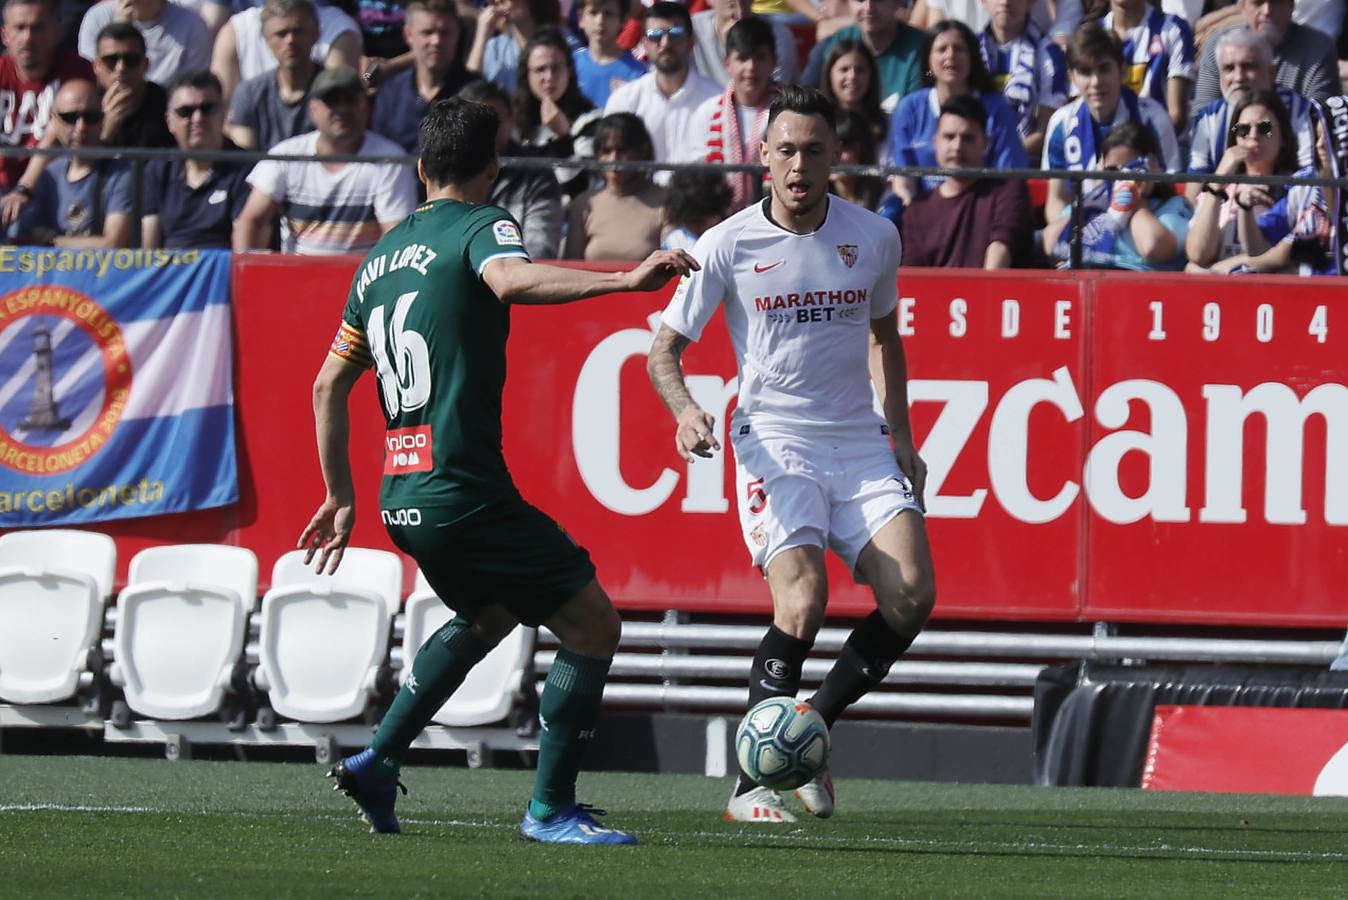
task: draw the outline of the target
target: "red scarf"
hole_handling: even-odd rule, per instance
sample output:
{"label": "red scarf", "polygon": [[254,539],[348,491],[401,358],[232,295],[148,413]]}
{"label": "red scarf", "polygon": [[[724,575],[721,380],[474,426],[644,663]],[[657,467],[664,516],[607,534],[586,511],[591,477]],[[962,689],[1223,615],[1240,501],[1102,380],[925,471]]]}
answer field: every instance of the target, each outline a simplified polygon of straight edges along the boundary
{"label": "red scarf", "polygon": [[[759,159],[746,159],[743,138],[740,132],[733,84],[728,84],[714,111],[710,124],[705,160],[710,163],[728,163],[732,164],[757,163]],[[753,174],[749,172],[726,173],[732,190],[732,211],[737,211],[757,199],[758,193],[755,187]],[[769,107],[781,88],[775,81],[771,86],[761,106],[757,107],[751,133],[761,138],[765,128]],[[765,183],[770,179],[765,172],[761,181]]]}

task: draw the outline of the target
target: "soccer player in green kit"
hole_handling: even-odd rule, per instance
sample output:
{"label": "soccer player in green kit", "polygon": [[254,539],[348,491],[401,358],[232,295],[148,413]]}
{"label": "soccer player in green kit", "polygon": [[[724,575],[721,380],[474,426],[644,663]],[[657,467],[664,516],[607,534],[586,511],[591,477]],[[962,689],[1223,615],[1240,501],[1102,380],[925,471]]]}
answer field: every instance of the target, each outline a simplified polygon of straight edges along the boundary
{"label": "soccer player in green kit", "polygon": [[337,335],[313,386],[316,429],[326,497],[299,539],[320,572],[337,570],[356,517],[348,453],[348,396],[358,377],[375,368],[388,427],[380,514],[394,543],[417,560],[430,585],[459,614],[427,641],[368,748],[339,762],[330,773],[378,833],[401,830],[394,810],[400,764],[412,741],[473,668],[518,622],[549,627],[562,643],[540,699],[541,739],[535,788],[519,830],[526,839],[551,843],[632,844],[633,836],[600,825],[592,816],[603,812],[575,802],[575,784],[584,748],[593,735],[609,667],[620,637],[621,619],[597,581],[591,559],[553,520],[521,499],[502,456],[501,411],[511,304],[559,304],[615,291],[653,291],[697,266],[683,251],[657,251],[628,273],[602,273],[533,264],[523,246],[520,228],[505,210],[485,203],[500,166],[495,154],[496,114],[491,107],[454,98],[435,103],[421,122],[419,172],[428,200],[373,247],[356,274]]}

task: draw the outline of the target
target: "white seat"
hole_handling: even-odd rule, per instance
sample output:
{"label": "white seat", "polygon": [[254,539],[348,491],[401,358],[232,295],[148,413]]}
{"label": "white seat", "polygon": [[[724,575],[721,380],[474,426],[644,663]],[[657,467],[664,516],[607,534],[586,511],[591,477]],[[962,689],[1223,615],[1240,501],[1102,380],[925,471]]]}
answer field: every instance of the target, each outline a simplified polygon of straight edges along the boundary
{"label": "white seat", "polygon": [[[506,718],[515,703],[521,679],[535,647],[537,629],[520,626],[509,633],[468,675],[462,685],[431,719],[438,724],[453,727],[467,727],[496,723]],[[418,570],[415,590],[408,598],[404,612],[403,667],[401,680],[405,681],[418,650],[454,614],[438,597]]]}
{"label": "white seat", "polygon": [[114,642],[116,657],[112,674],[113,682],[123,686],[127,705],[136,713],[160,719],[182,720],[208,715],[219,709],[244,646],[248,615],[256,605],[258,563],[253,552],[245,548],[217,545],[175,545],[145,549],[130,562],[128,582],[119,599]]}
{"label": "white seat", "polygon": [[116,558],[115,542],[108,536],[93,532],[51,529],[13,532],[0,536],[0,700],[13,703],[48,703],[68,699],[77,692],[80,674],[89,668],[90,651],[99,639],[105,603],[112,590]]}
{"label": "white seat", "polygon": [[375,689],[377,675],[387,656],[391,624],[401,601],[402,561],[392,552],[348,547],[337,574],[321,575],[303,564],[303,551],[293,551],[282,556],[273,568],[272,587],[262,599],[259,656],[261,665],[253,677],[258,687],[268,692],[272,708],[279,714],[305,723],[334,723],[360,714]]}

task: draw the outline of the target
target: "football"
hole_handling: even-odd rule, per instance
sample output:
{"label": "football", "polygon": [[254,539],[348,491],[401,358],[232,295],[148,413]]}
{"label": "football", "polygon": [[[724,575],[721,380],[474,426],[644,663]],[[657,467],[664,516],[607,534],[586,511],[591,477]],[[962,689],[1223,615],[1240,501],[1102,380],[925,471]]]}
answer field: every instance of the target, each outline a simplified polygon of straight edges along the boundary
{"label": "football", "polygon": [[766,699],[749,710],[741,721],[736,734],[736,754],[740,767],[758,784],[776,790],[791,790],[805,784],[821,772],[827,763],[829,751],[829,735],[827,726],[821,715],[811,706],[788,697],[780,696]]}

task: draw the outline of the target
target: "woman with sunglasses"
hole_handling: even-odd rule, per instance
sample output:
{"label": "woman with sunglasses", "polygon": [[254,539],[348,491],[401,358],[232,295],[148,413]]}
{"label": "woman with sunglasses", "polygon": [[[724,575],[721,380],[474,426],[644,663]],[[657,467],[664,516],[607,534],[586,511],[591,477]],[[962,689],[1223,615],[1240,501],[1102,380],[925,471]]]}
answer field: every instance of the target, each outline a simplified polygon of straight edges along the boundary
{"label": "woman with sunglasses", "polygon": [[[1027,168],[1028,159],[1020,139],[1016,114],[997,88],[984,65],[976,37],[968,26],[958,20],[946,19],[928,31],[921,57],[927,65],[924,81],[927,87],[903,97],[893,116],[889,137],[890,152],[896,165],[935,167],[936,163],[933,139],[941,105],[950,98],[973,94],[980,99],[988,114],[986,129],[989,146],[983,164],[998,168]],[[920,185],[916,179],[900,176],[894,179],[894,191],[907,206],[913,198],[940,183],[941,178],[924,178]]]}
{"label": "woman with sunglasses", "polygon": [[[1289,233],[1286,189],[1256,184],[1208,183],[1201,187],[1186,243],[1190,271],[1235,272],[1274,272],[1286,270],[1289,259],[1283,259],[1284,251],[1269,255]],[[1233,107],[1226,149],[1214,172],[1216,176],[1243,174],[1258,176],[1291,175],[1297,172],[1297,141],[1285,106],[1275,92],[1259,89],[1247,92]]]}
{"label": "woman with sunglasses", "polygon": [[[516,136],[524,155],[563,158],[591,155],[592,135],[601,113],[581,93],[576,78],[572,53],[560,31],[550,26],[536,32],[526,45],[520,57],[514,101],[514,121]],[[587,180],[581,170],[560,167],[553,169],[565,193],[573,197],[585,189]]]}

